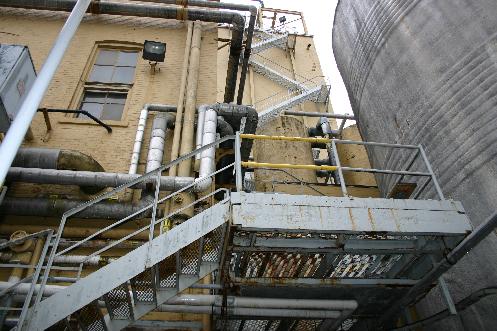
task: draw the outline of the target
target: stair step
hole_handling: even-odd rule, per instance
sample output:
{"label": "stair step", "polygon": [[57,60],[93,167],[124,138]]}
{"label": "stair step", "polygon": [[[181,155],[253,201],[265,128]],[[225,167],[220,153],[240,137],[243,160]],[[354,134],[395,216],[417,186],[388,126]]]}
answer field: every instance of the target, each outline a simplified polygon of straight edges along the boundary
{"label": "stair step", "polygon": [[94,301],[89,304],[85,306],[76,313],[76,318],[81,329],[85,331],[107,331],[107,327],[103,317],[103,315],[97,301]]}
{"label": "stair step", "polygon": [[266,39],[252,46],[252,54],[256,54],[263,51],[273,47],[278,47],[285,48],[287,43],[288,38],[288,34],[285,34],[281,35],[275,35],[271,38],[270,39]]}
{"label": "stair step", "polygon": [[131,301],[131,295],[129,289],[127,281],[106,294],[103,297],[109,314],[112,319],[134,320],[133,307]]}

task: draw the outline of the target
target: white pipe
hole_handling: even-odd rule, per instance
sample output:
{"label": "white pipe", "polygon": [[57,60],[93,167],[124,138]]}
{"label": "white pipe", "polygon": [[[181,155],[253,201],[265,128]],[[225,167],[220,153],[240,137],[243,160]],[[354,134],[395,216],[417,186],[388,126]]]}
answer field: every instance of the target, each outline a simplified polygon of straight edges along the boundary
{"label": "white pipe", "polygon": [[15,119],[12,123],[5,137],[0,146],[0,187],[2,186],[7,175],[9,169],[26,134],[53,77],[67,49],[92,0],[78,0],[67,20],[61,30],[51,50],[32,87],[28,93]]}
{"label": "white pipe", "polygon": [[146,123],[148,115],[148,108],[146,104],[145,107],[141,110],[137,129],[131,158],[131,162],[129,170],[129,174],[136,174],[139,160],[140,156],[141,146],[143,141],[143,137]]}
{"label": "white pipe", "polygon": [[145,129],[149,111],[166,111],[164,112],[172,111],[176,111],[176,107],[171,105],[153,104],[145,104],[142,109],[140,113],[139,120],[135,137],[135,140],[132,153],[129,171],[128,174],[136,174],[139,161],[140,157],[141,149],[143,141],[143,137]]}
{"label": "white pipe", "polygon": [[[44,296],[50,296],[61,290],[65,289],[66,287],[67,286],[51,285],[46,285],[45,288],[44,292]],[[27,294],[32,284],[28,283],[20,283],[13,291],[14,294],[25,295]],[[5,282],[1,281],[0,284],[0,291],[5,289],[13,285],[15,283],[13,282]],[[38,293],[38,291],[40,287],[39,283],[38,285],[35,286],[34,294]]]}
{"label": "white pipe", "polygon": [[[205,113],[208,108],[208,105],[201,105],[198,110],[197,130],[196,133],[196,149],[198,149],[202,146],[203,132],[205,117]],[[196,154],[196,159],[199,160],[200,158],[200,154]]]}
{"label": "white pipe", "polygon": [[[195,191],[202,192],[206,190],[211,186],[212,180],[212,174],[215,168],[215,147],[202,151],[201,156],[199,174],[199,178],[195,179],[196,184],[195,187]],[[212,143],[216,140],[217,117],[217,113],[214,109],[209,109],[205,111],[205,116],[203,125],[202,142],[202,147]]]}
{"label": "white pipe", "polygon": [[161,167],[163,158],[167,132],[168,127],[170,127],[174,119],[170,114],[164,113],[159,113],[155,115],[153,122],[148,154],[147,158],[146,173],[147,173]]}

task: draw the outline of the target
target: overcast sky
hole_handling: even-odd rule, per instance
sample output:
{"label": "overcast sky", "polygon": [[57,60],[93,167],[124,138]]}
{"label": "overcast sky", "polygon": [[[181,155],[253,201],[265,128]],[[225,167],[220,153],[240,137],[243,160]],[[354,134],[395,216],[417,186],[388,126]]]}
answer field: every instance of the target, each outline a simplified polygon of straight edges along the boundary
{"label": "overcast sky", "polygon": [[[332,48],[332,30],[335,8],[338,0],[264,0],[264,7],[293,10],[303,12],[306,23],[309,33],[314,36],[315,44],[318,54],[324,75],[327,77],[327,81],[331,86],[331,94],[330,96],[333,107],[335,113],[352,113],[347,93],[334,59]],[[251,4],[257,4],[257,2],[246,0],[221,0],[224,2],[231,2]]]}

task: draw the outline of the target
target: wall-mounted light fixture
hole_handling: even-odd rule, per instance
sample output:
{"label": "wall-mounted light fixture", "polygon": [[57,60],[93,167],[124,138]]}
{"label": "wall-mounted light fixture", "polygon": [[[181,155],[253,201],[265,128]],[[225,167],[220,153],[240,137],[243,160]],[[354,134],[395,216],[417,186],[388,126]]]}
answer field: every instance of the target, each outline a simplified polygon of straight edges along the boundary
{"label": "wall-mounted light fixture", "polygon": [[143,53],[142,58],[149,61],[149,63],[154,73],[158,62],[164,62],[165,58],[166,48],[166,44],[161,42],[145,40],[143,49]]}

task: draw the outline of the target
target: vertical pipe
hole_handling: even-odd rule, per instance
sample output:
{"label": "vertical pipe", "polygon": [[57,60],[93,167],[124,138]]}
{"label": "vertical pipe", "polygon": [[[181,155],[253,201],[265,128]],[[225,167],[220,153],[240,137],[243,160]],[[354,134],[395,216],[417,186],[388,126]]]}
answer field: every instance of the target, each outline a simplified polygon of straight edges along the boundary
{"label": "vertical pipe", "polygon": [[338,171],[337,169],[339,175],[341,188],[342,189],[342,193],[344,197],[348,196],[348,194],[344,178],[343,173],[341,167],[341,163],[339,159],[339,156],[337,151],[336,144],[334,140],[331,141],[333,154],[335,159],[336,165],[338,167]]}
{"label": "vertical pipe", "polygon": [[[183,119],[183,115],[185,95],[186,85],[188,73],[188,69],[190,54],[191,47],[193,26],[193,22],[188,22],[188,27],[186,37],[186,41],[184,53],[183,63],[180,86],[177,108],[175,124],[175,128],[173,136],[171,152],[171,161],[177,159],[179,155],[179,151],[181,132],[182,123]],[[176,176],[177,170],[177,166],[175,165],[169,169],[169,176]]]}
{"label": "vertical pipe", "polygon": [[32,87],[28,93],[17,115],[0,146],[0,176],[0,186],[3,185],[6,175],[29,128],[31,122],[62,59],[68,46],[84,16],[89,6],[91,0],[78,0],[57,38],[53,47],[51,50]]}
{"label": "vertical pipe", "polygon": [[148,115],[148,105],[145,105],[143,109],[141,110],[137,129],[131,159],[129,171],[129,174],[136,174],[139,161],[141,148],[147,119]]}
{"label": "vertical pipe", "polygon": [[[190,59],[190,68],[188,73],[185,106],[183,126],[181,138],[180,155],[186,154],[192,151],[193,147],[193,140],[194,126],[195,112],[197,92],[199,72],[200,51],[201,37],[201,22],[194,22]],[[179,176],[191,176],[191,159],[188,159],[179,164],[178,171]]]}
{"label": "vertical pipe", "polygon": [[243,180],[242,176],[241,159],[241,154],[240,147],[241,149],[240,137],[240,133],[238,132],[236,133],[235,142],[235,175],[237,192],[241,192],[243,189]]}

